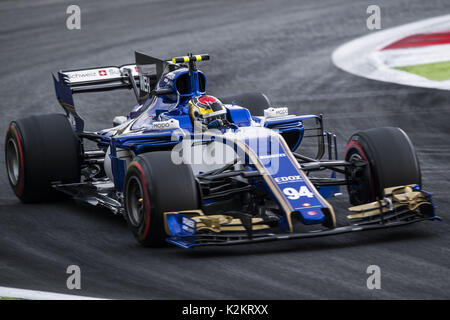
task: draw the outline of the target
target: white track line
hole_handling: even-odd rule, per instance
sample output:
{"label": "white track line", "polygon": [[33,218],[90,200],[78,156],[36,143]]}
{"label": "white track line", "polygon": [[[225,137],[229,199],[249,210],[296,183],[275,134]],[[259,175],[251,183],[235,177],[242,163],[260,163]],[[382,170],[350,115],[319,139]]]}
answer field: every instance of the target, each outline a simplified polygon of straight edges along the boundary
{"label": "white track line", "polygon": [[30,300],[103,300],[105,299],[65,294],[62,294],[50,292],[30,290],[13,288],[5,287],[0,287],[0,297],[14,298],[18,298]]}
{"label": "white track line", "polygon": [[[450,15],[444,15],[380,31],[355,39],[337,48],[332,55],[332,62],[339,68],[350,73],[367,78],[382,81],[414,86],[423,87],[445,89],[450,90],[450,81],[434,81],[403,71],[392,69],[390,67],[403,61],[393,61],[400,58],[397,56],[403,52],[395,50],[378,51],[379,49],[403,38],[417,33],[436,32],[446,30],[450,30]],[[436,51],[434,58],[426,59],[423,63],[438,61],[450,60],[450,52],[443,50],[435,49]],[[427,53],[425,48],[422,52],[418,51],[417,64],[421,64],[423,53]],[[430,46],[432,51],[437,46]],[[388,54],[387,51],[393,51]]]}

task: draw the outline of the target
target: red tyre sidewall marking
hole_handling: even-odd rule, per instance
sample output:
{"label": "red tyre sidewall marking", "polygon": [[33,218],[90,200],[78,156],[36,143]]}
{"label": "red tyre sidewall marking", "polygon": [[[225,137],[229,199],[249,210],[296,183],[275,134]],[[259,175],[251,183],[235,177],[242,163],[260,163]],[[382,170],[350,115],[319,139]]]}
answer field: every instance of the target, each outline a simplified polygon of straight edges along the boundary
{"label": "red tyre sidewall marking", "polygon": [[15,193],[18,197],[22,196],[24,187],[24,161],[23,152],[19,136],[17,130],[14,125],[10,125],[10,126],[9,130],[12,132],[15,137],[19,151],[20,159],[19,181],[19,190]]}
{"label": "red tyre sidewall marking", "polygon": [[147,188],[147,180],[145,176],[144,171],[142,167],[138,162],[134,161],[135,162],[132,162],[130,166],[133,166],[138,170],[142,185],[142,187],[144,195],[144,205],[146,209],[145,211],[146,213],[146,224],[144,230],[144,232],[140,235],[139,236],[139,240],[142,240],[146,238],[149,230],[150,222],[150,214],[151,212],[150,201]]}
{"label": "red tyre sidewall marking", "polygon": [[347,153],[348,149],[352,147],[354,147],[359,153],[363,158],[369,165],[370,170],[371,174],[370,182],[372,190],[372,200],[376,199],[375,198],[375,189],[374,185],[372,168],[370,167],[370,163],[368,159],[363,150],[362,146],[356,141],[353,140],[349,142],[346,148],[345,153]]}

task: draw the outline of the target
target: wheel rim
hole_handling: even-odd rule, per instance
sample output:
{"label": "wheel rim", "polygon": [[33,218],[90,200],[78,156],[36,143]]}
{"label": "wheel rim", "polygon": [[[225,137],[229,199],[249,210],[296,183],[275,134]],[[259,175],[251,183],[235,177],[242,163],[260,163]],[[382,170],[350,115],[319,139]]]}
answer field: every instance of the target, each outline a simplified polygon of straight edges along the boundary
{"label": "wheel rim", "polygon": [[[366,203],[372,201],[372,193],[370,172],[370,168],[360,168],[355,171],[349,172],[349,176],[353,183],[348,185],[348,191],[352,196],[359,204]],[[361,155],[357,152],[353,152],[347,160],[347,161],[352,162],[365,161]]]}
{"label": "wheel rim", "polygon": [[142,223],[144,216],[144,200],[143,202],[144,196],[143,189],[142,185],[140,181],[137,177],[134,176],[129,179],[127,187],[127,209],[128,215],[130,222],[133,226],[138,226]]}
{"label": "wheel rim", "polygon": [[6,152],[6,161],[8,176],[11,182],[14,186],[18,183],[19,179],[20,169],[19,159],[20,159],[19,155],[19,151],[15,140],[11,138],[10,138],[7,143]]}

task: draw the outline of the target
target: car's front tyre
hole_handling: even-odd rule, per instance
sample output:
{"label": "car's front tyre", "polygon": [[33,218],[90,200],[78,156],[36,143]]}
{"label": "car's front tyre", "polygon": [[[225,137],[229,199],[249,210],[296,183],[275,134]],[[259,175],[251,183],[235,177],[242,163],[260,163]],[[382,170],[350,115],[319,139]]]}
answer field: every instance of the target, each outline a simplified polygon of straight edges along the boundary
{"label": "car's front tyre", "polygon": [[157,247],[164,246],[167,235],[164,224],[164,212],[188,210],[194,210],[200,208],[200,203],[197,184],[189,164],[176,164],[171,161],[171,151],[158,151],[144,154],[137,156],[130,164],[128,168],[125,180],[124,192],[125,208],[125,215],[127,222],[133,233],[137,241],[144,246]]}
{"label": "car's front tyre", "polygon": [[349,182],[348,189],[350,200],[353,205],[358,205],[384,198],[383,190],[389,187],[413,184],[421,185],[421,173],[418,159],[413,144],[405,132],[401,128],[387,127],[364,130],[353,135],[347,145],[345,155],[345,160],[355,164],[360,163],[361,165],[350,166],[346,170],[346,177]]}

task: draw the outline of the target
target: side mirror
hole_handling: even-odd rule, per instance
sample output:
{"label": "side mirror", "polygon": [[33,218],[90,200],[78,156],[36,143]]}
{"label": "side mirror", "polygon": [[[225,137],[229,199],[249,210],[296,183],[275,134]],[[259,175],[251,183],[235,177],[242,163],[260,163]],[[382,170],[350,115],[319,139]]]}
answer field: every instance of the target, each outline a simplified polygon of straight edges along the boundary
{"label": "side mirror", "polygon": [[113,126],[115,127],[120,125],[126,122],[127,121],[127,117],[123,116],[116,116],[115,118],[114,116],[113,122]]}

